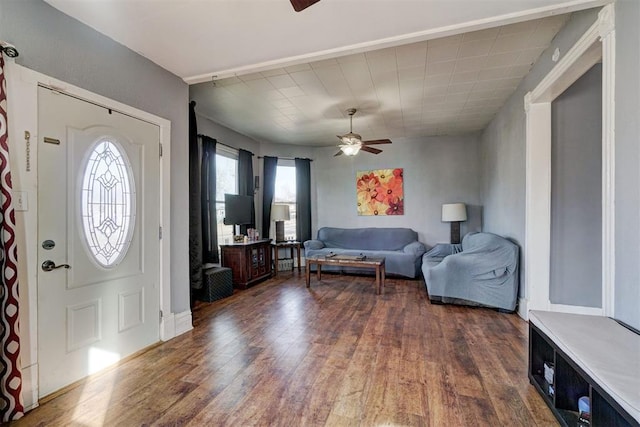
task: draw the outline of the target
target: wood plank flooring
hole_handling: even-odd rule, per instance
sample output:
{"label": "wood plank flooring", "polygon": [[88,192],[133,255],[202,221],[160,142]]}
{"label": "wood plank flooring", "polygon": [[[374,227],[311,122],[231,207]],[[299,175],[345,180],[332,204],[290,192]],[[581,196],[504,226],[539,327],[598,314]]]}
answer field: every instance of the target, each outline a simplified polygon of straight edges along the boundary
{"label": "wood plank flooring", "polygon": [[312,280],[310,289],[305,288],[304,273],[281,273],[278,277],[214,303],[198,303],[194,309],[194,330],[157,346],[109,371],[93,376],[27,414],[16,426],[100,425],[219,426],[382,426],[554,426],[558,423],[527,379],[527,324],[516,315],[481,309],[429,304],[423,282],[388,278],[383,296],[375,295],[375,278],[324,274],[322,281]]}

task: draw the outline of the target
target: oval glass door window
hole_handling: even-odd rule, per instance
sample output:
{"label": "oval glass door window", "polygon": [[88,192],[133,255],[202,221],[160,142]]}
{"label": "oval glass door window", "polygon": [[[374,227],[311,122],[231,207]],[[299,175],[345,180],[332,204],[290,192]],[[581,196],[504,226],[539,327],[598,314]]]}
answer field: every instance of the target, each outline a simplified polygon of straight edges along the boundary
{"label": "oval glass door window", "polygon": [[122,148],[114,141],[103,139],[96,143],[90,153],[83,171],[81,202],[82,225],[87,245],[92,256],[99,265],[107,268],[115,266],[125,257],[130,244],[135,222],[135,185],[129,160]]}

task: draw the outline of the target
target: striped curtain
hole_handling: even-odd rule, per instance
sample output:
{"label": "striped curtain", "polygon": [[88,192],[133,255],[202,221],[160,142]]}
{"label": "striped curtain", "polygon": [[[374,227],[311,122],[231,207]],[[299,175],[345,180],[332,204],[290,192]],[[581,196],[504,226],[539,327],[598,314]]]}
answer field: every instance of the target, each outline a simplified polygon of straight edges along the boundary
{"label": "striped curtain", "polygon": [[19,319],[18,302],[17,251],[15,227],[15,215],[12,203],[12,187],[9,160],[7,114],[6,84],[4,70],[4,59],[0,53],[0,278],[1,282],[0,291],[0,421],[7,422],[21,418],[25,412],[22,401],[22,380],[20,366]]}

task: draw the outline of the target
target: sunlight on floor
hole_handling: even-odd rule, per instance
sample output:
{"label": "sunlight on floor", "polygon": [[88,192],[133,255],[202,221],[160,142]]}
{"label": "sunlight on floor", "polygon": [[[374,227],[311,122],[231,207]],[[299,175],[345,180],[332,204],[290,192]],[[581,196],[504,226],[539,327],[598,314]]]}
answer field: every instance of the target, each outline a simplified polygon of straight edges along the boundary
{"label": "sunlight on floor", "polygon": [[116,363],[120,360],[120,354],[92,347],[89,349],[89,353],[88,374],[90,375]]}
{"label": "sunlight on floor", "polygon": [[[84,387],[82,394],[79,400],[82,404],[77,405],[73,417],[73,422],[83,426],[103,426],[110,403],[114,383],[117,376],[118,370],[114,369],[104,373],[101,378],[99,390],[95,390],[96,382],[87,382]],[[115,353],[96,348],[89,348],[88,372],[88,376],[116,363],[120,360],[120,355]],[[90,405],[91,411],[85,410]]]}

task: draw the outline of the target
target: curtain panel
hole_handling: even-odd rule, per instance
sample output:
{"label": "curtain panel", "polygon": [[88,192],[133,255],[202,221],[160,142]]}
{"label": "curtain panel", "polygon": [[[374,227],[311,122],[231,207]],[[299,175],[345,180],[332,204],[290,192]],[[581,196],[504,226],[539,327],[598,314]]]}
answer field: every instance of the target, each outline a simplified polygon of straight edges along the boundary
{"label": "curtain panel", "polygon": [[296,201],[297,213],[296,232],[298,241],[303,242],[311,239],[311,199],[310,168],[311,159],[295,158],[296,178]]}
{"label": "curtain panel", "polygon": [[217,140],[204,135],[200,135],[200,144],[202,153],[201,166],[201,208],[203,263],[220,263],[218,245],[216,198],[216,150]]}
{"label": "curtain panel", "polygon": [[202,242],[202,194],[200,168],[200,153],[198,141],[197,124],[195,112],[195,101],[191,101],[189,105],[189,253],[190,275],[190,285],[192,289],[202,289],[202,283],[203,249]]}
{"label": "curtain panel", "polygon": [[[254,196],[253,171],[253,153],[243,149],[239,149],[238,154],[238,194],[241,195]],[[255,228],[255,202],[252,202],[251,220],[251,224],[247,225],[240,225],[240,233],[246,235],[248,228]]]}
{"label": "curtain panel", "polygon": [[275,184],[278,158],[276,157],[264,156],[263,161],[263,196],[262,235],[265,238],[269,238],[271,218],[271,206],[273,202],[275,190]]}
{"label": "curtain panel", "polygon": [[4,71],[4,59],[0,53],[0,277],[1,281],[0,292],[0,418],[3,423],[21,418],[25,412],[22,400],[22,381],[20,361],[19,312],[17,249],[14,208],[12,204],[12,184],[9,160],[7,103],[6,81]]}

